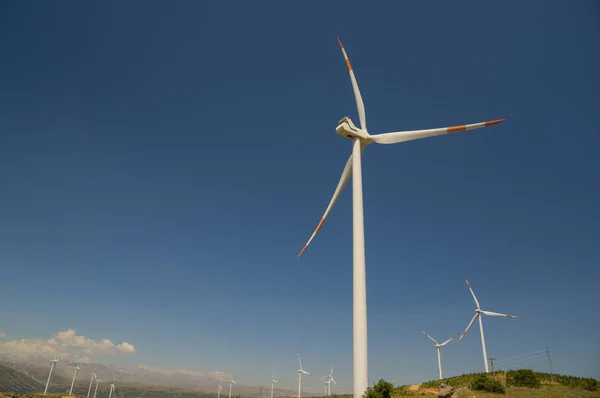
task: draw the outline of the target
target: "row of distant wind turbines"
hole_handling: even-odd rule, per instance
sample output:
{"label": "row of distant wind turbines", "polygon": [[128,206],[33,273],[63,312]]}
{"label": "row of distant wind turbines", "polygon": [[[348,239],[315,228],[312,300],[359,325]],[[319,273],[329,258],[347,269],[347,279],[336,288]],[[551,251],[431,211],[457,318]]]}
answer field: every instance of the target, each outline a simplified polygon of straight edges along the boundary
{"label": "row of distant wind turbines", "polygon": [[381,144],[393,144],[441,135],[483,128],[503,122],[503,119],[464,125],[420,130],[404,131],[372,135],[367,132],[365,107],[354,72],[342,42],[337,38],[347,67],[353,90],[357,107],[360,124],[360,128],[355,125],[349,117],[345,117],[339,121],[336,130],[337,134],[352,141],[352,153],[347,161],[334,193],[326,209],[317,226],[298,256],[303,254],[323,225],[326,219],[345,186],[352,176],[352,192],[353,200],[352,204],[353,224],[353,368],[354,398],[361,398],[368,386],[367,312],[366,293],[366,279],[362,173],[361,157],[365,148],[372,143]]}
{"label": "row of distant wind turbines", "polygon": [[[479,323],[483,356],[485,372],[489,373],[487,354],[482,321],[482,315],[506,317],[507,318],[518,318],[520,317],[511,315],[482,310],[473,290],[465,276],[465,281],[471,293],[476,305],[475,312],[473,317],[462,334],[460,336],[459,340],[460,342],[475,321],[478,317]],[[424,331],[421,332],[431,340],[432,340],[437,350],[438,365],[439,379],[442,380],[443,378],[442,374],[440,349],[458,336],[456,335],[440,344],[432,337]]]}
{"label": "row of distant wind turbines", "polygon": [[[87,395],[87,398],[89,398],[91,392],[92,386],[94,381],[96,381],[94,393],[93,398],[96,398],[98,387],[100,380],[95,373],[91,373],[91,378],[89,387]],[[50,381],[53,369],[58,361],[58,359],[54,358],[56,359],[51,360],[51,366],[49,374],[43,395],[46,395]],[[74,368],[74,373],[70,390],[68,395],[71,396],[73,389],[77,373],[80,368],[77,364]],[[115,393],[115,387],[114,382],[110,384],[109,397],[110,398],[112,397],[113,393]]]}
{"label": "row of distant wind turbines", "polygon": [[[303,374],[311,376],[313,375],[309,372],[305,371],[302,367],[301,359],[299,354],[297,354],[297,358],[299,363],[299,368],[297,371],[297,376],[293,384],[298,384],[298,398],[301,398],[301,388],[302,376]],[[337,383],[333,377],[333,367],[333,363],[331,369],[327,376],[319,378],[325,385],[325,395],[329,397],[331,394],[331,382],[337,385]],[[271,385],[271,389],[270,398],[274,398],[274,384],[280,382],[274,378],[274,374],[272,372]],[[219,384],[217,388],[217,398],[220,398],[220,394],[223,390],[222,385],[223,380],[219,378]],[[229,382],[229,394],[228,398],[231,398],[232,385],[236,384],[231,374]],[[283,398],[283,391],[282,396]]]}

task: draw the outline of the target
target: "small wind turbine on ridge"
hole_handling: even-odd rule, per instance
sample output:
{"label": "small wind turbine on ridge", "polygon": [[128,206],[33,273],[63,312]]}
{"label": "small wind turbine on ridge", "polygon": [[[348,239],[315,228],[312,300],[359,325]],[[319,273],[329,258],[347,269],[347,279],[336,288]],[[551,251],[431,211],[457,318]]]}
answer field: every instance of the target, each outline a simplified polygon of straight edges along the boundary
{"label": "small wind turbine on ridge", "polygon": [[424,138],[482,128],[500,123],[505,120],[497,120],[456,126],[419,130],[394,132],[374,135],[369,134],[367,130],[365,108],[359,89],[354,72],[342,42],[337,38],[349,73],[357,106],[360,123],[360,128],[356,127],[350,118],[346,116],[338,122],[336,133],[352,141],[352,153],[347,161],[335,191],[319,223],[298,256],[299,258],[308,247],[322,226],[344,187],[352,175],[353,205],[353,346],[354,398],[361,398],[369,384],[368,373],[366,279],[362,173],[361,155],[365,148],[372,143],[381,144],[394,144]]}
{"label": "small wind turbine on ridge", "polygon": [[99,380],[97,377],[96,382],[95,390],[93,398],[96,398],[97,391],[99,382],[100,382],[100,378]]}
{"label": "small wind turbine on ridge", "polygon": [[91,373],[91,378],[89,387],[87,397],[88,398],[90,397],[91,390],[93,382],[96,377],[96,373]]}
{"label": "small wind turbine on ridge", "polygon": [[58,358],[57,360],[56,356],[54,360],[51,360],[51,367],[43,395],[46,395],[47,393],[48,388],[52,373],[53,370],[55,366],[58,361]]}
{"label": "small wind turbine on ridge", "polygon": [[438,343],[434,338],[429,335],[424,331],[421,331],[423,334],[433,341],[435,346],[437,349],[438,364],[439,378],[440,380],[444,379],[442,377],[441,358],[440,349],[458,336],[459,335],[456,335],[441,344]]}
{"label": "small wind turbine on ridge", "polygon": [[475,314],[468,325],[465,330],[461,335],[458,341],[461,341],[469,329],[477,318],[479,318],[480,333],[481,337],[482,348],[484,363],[484,368],[486,373],[489,373],[487,355],[484,335],[482,321],[482,314],[490,316],[497,316],[509,318],[519,318],[519,316],[516,316],[481,310],[480,305],[466,277],[465,276],[465,281],[471,293],[476,305]]}
{"label": "small wind turbine on ridge", "polygon": [[229,386],[229,398],[231,398],[232,385],[237,383],[233,380],[232,374],[230,377]]}
{"label": "small wind turbine on ridge", "polygon": [[278,382],[279,381],[274,379],[274,375],[272,372],[271,389],[271,398],[273,398],[274,390],[274,384]]}
{"label": "small wind turbine on ridge", "polygon": [[304,370],[303,370],[301,361],[300,356],[297,352],[297,356],[299,363],[299,368],[297,371],[297,376],[296,380],[298,384],[298,398],[301,398],[301,386],[302,374],[311,375],[313,375],[312,374]]}
{"label": "small wind turbine on ridge", "polygon": [[70,389],[69,396],[71,396],[75,380],[77,373],[80,368],[79,366],[75,366],[74,369],[75,369],[73,377],[72,382]]}

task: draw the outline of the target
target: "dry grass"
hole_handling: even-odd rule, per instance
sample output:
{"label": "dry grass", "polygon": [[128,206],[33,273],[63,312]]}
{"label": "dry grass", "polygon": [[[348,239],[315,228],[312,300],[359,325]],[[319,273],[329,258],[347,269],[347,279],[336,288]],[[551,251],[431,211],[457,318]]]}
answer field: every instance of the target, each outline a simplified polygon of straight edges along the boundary
{"label": "dry grass", "polygon": [[[504,396],[510,398],[575,398],[596,397],[600,397],[600,391],[593,392],[580,389],[576,389],[560,386],[544,386],[539,389],[535,389],[520,387],[508,387]],[[496,398],[503,397],[503,395],[493,394],[476,391],[468,391],[461,393],[460,398],[476,397],[479,398]]]}

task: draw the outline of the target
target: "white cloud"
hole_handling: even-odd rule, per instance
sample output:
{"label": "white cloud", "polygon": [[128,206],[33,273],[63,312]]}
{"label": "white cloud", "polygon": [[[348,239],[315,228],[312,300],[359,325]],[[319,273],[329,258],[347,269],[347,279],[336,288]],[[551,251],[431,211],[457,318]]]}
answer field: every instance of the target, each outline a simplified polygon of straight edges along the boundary
{"label": "white cloud", "polygon": [[218,379],[224,379],[222,380],[229,379],[231,376],[231,374],[222,372],[218,370],[214,371],[216,372],[210,372],[206,374],[206,376],[211,378]]}
{"label": "white cloud", "polygon": [[126,354],[134,354],[135,350],[134,346],[126,342],[116,345],[106,338],[96,341],[81,335],[77,335],[74,329],[69,329],[54,334],[49,340],[33,339],[29,339],[13,340],[0,343],[0,353],[19,356],[39,356],[48,358],[55,357],[83,362],[90,362],[91,356],[104,355],[115,355],[116,351]]}
{"label": "white cloud", "polygon": [[147,365],[138,365],[137,368],[149,371],[159,372],[165,374],[184,374],[196,377],[204,377],[203,373],[197,370],[189,369],[168,369]]}
{"label": "white cloud", "polygon": [[7,336],[5,333],[1,333],[0,331],[0,338],[3,338]]}
{"label": "white cloud", "polygon": [[136,351],[134,346],[126,342],[122,342],[124,343],[119,344],[115,347],[117,351],[127,354],[134,354]]}

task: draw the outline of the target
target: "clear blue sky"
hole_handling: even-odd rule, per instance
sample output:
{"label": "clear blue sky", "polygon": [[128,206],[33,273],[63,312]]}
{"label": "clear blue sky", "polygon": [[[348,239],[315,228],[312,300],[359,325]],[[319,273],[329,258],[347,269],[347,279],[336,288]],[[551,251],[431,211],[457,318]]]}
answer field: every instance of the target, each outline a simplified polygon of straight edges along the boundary
{"label": "clear blue sky", "polygon": [[[370,379],[385,378],[400,383],[436,378],[435,348],[419,331],[423,328],[441,341],[463,330],[475,307],[462,277],[468,276],[484,309],[521,315],[521,319],[484,318],[489,354],[502,359],[551,346],[556,372],[600,377],[598,303],[600,199],[599,169],[600,5],[593,1],[379,3],[203,2],[11,2],[0,2],[0,260],[2,275],[0,331],[9,339],[48,337],[70,327],[89,338],[131,342],[138,354],[105,359],[127,367],[137,364],[231,372],[243,384],[268,383],[272,369],[287,388],[295,376],[295,354],[300,351],[306,369],[323,376],[333,360],[337,381],[348,389],[352,386],[352,266],[351,195],[349,186],[313,244],[300,260],[295,258],[326,208],[352,144],[334,133],[337,121],[346,114],[358,121],[350,81],[335,37],[343,40],[360,84],[371,133],[446,126],[506,118],[506,123],[491,128],[389,146],[372,145],[365,151],[363,165],[367,266]],[[473,328],[460,344],[450,344],[442,354],[445,374],[483,368],[478,330]],[[306,382],[307,390],[322,391],[317,378]],[[546,371],[545,361],[532,365]]]}

